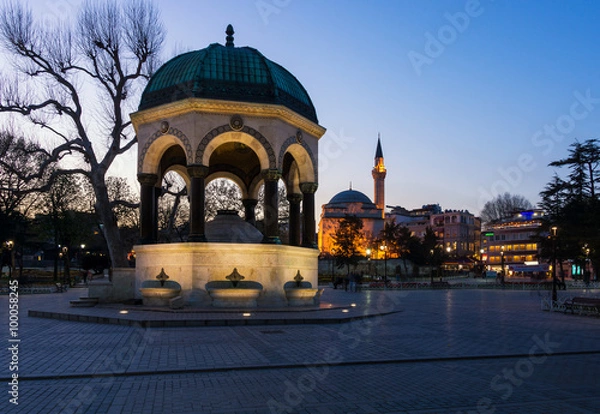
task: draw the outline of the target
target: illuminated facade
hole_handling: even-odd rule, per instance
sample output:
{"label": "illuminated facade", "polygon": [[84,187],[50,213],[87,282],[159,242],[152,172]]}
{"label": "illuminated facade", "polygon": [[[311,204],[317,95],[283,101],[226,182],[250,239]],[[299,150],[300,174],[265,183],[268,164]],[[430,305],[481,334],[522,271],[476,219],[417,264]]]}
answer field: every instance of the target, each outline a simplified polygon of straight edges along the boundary
{"label": "illuminated facade", "polygon": [[374,202],[362,192],[351,189],[336,194],[327,204],[323,204],[318,233],[318,246],[321,253],[332,254],[333,242],[332,236],[336,231],[341,220],[347,215],[353,215],[359,217],[363,223],[363,239],[360,245],[365,247],[360,253],[366,256],[366,247],[369,241],[377,238],[384,226],[385,208],[384,198],[386,169],[380,139],[378,138],[374,167],[372,171],[374,182]]}
{"label": "illuminated facade", "polygon": [[482,233],[483,262],[492,270],[500,271],[504,267],[505,272],[544,272],[548,270],[548,264],[538,263],[539,246],[534,238],[538,233],[543,221],[544,211],[538,209],[520,212],[511,217],[496,223],[488,225]]}
{"label": "illuminated facade", "polygon": [[409,211],[401,207],[394,207],[388,217],[409,229],[414,236],[423,239],[427,228],[431,228],[439,239],[439,244],[450,258],[480,258],[481,220],[466,210],[444,210],[437,204],[422,205],[422,208]]}

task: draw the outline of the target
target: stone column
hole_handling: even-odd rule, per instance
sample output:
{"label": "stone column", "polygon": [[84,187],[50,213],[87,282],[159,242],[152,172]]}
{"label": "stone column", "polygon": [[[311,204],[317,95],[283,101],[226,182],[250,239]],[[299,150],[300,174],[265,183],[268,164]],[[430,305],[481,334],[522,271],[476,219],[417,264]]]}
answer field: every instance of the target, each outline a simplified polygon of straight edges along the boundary
{"label": "stone column", "polygon": [[208,174],[208,167],[200,164],[194,164],[187,167],[188,174],[190,175],[191,181],[190,188],[190,232],[188,238],[189,242],[206,242],[205,231],[205,178]]}
{"label": "stone column", "polygon": [[303,203],[302,207],[303,213],[303,229],[302,246],[312,248],[317,248],[317,245],[315,241],[315,236],[316,226],[314,217],[315,211],[315,200],[314,195],[319,184],[309,182],[307,183],[301,183],[300,186],[303,196]]}
{"label": "stone column", "polygon": [[158,235],[159,237],[158,230],[158,208],[159,200],[162,195],[162,187],[158,187],[154,186],[153,189],[153,195],[154,205],[152,221],[152,238],[155,242],[159,240]]}
{"label": "stone column", "polygon": [[301,240],[301,223],[300,204],[303,198],[302,194],[288,194],[287,199],[289,202],[289,245],[294,246],[300,246]]}
{"label": "stone column", "polygon": [[278,181],[281,177],[281,173],[276,169],[270,169],[266,170],[263,170],[264,186],[264,234],[263,243],[277,244],[281,244],[281,241],[279,237],[278,218]]}
{"label": "stone column", "polygon": [[242,201],[245,211],[245,221],[253,225],[254,226],[256,225],[255,212],[255,208],[258,202],[258,200],[254,199],[243,199]]}
{"label": "stone column", "polygon": [[137,177],[141,185],[140,194],[140,244],[150,244],[156,242],[157,229],[154,229],[156,208],[155,185],[158,179],[157,174],[140,173]]}

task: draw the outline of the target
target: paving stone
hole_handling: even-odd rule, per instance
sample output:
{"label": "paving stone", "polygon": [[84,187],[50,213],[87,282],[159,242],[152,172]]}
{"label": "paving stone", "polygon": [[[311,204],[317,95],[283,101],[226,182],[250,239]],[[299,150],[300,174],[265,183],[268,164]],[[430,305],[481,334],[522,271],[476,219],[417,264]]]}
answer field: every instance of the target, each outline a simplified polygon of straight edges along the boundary
{"label": "paving stone", "polygon": [[[540,311],[540,296],[526,291],[471,290],[395,292],[365,291],[358,294],[325,289],[322,304],[332,303],[337,309],[293,315],[306,321],[326,313],[333,318],[352,302],[355,315],[398,312],[348,323],[175,327],[142,327],[37,318],[26,315],[29,309],[51,312],[61,315],[69,300],[81,296],[80,289],[58,294],[20,296],[19,407],[9,404],[6,391],[0,401],[0,413],[274,413],[459,413],[482,412],[486,406],[498,413],[595,413],[600,403],[596,390],[597,367],[600,362],[600,319]],[[119,308],[98,307],[71,310],[92,320],[111,320]],[[174,312],[153,312],[152,318],[183,321],[190,315]],[[262,311],[261,318],[281,321],[291,317],[280,312]],[[8,297],[0,297],[0,319],[8,321]],[[210,312],[206,317],[216,322],[232,315],[221,312]],[[0,367],[8,367],[10,354],[0,350]],[[10,374],[7,368],[0,368],[0,382],[7,384]],[[136,312],[132,319],[143,324],[145,315]],[[8,328],[1,335],[7,345]]]}

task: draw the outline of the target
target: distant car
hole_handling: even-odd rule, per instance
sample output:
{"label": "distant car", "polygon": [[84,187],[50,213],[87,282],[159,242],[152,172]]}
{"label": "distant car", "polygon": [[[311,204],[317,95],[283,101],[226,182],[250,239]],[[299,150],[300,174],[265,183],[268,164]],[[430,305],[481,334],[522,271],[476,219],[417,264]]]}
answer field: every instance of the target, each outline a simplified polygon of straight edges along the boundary
{"label": "distant car", "polygon": [[488,278],[497,278],[498,276],[498,272],[494,271],[486,271],[485,273],[485,277]]}

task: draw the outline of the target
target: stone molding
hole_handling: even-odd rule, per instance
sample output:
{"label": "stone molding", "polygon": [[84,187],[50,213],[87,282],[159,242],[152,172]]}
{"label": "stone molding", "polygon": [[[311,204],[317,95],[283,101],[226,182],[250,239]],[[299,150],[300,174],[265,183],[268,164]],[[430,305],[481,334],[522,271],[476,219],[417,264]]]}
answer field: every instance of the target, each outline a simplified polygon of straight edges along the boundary
{"label": "stone molding", "polygon": [[193,153],[191,143],[189,139],[183,132],[176,128],[172,127],[168,127],[168,130],[165,132],[159,129],[153,134],[150,137],[145,143],[143,149],[142,147],[140,151],[138,157],[138,171],[142,171],[147,152],[153,143],[165,135],[171,135],[177,137],[181,143],[185,153],[187,161],[191,162]]}
{"label": "stone molding", "polygon": [[249,116],[281,119],[294,126],[314,136],[318,139],[324,135],[326,129],[302,116],[282,105],[251,103],[197,98],[189,98],[183,100],[136,112],[131,114],[132,121],[137,128],[139,125],[171,118],[191,112],[200,112],[210,114],[216,114],[231,115],[242,114],[245,116]]}
{"label": "stone molding", "polygon": [[238,131],[234,131],[229,124],[223,125],[214,128],[204,136],[200,142],[196,151],[195,160],[196,163],[200,163],[204,156],[204,152],[212,140],[224,133],[233,131],[236,132],[242,132],[255,138],[261,145],[267,154],[270,169],[271,168],[276,168],[276,158],[275,153],[269,141],[261,133],[250,127],[245,125]]}

